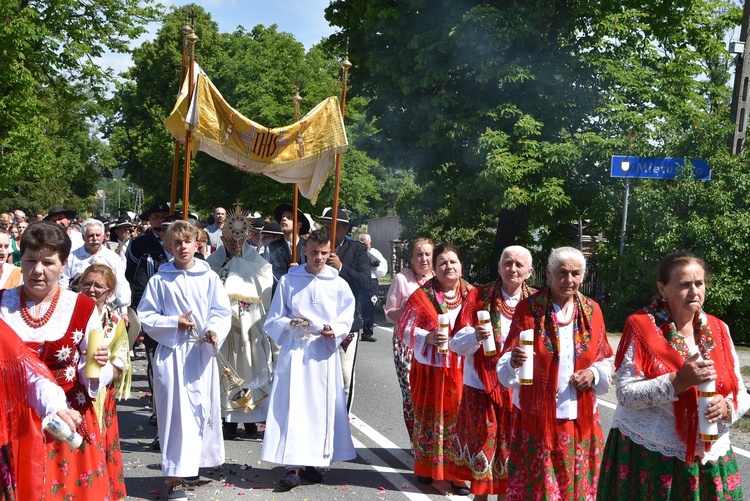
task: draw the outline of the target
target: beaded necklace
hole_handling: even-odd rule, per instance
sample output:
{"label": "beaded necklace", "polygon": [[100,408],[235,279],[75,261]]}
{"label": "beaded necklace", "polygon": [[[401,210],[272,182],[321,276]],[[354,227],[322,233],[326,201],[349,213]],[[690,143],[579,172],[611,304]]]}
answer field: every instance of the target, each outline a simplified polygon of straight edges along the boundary
{"label": "beaded necklace", "polygon": [[553,314],[553,321],[557,327],[563,327],[569,325],[577,315],[578,308],[577,301],[573,300],[572,313],[568,319],[569,320],[561,321],[559,315],[562,314],[564,315],[564,312],[561,308],[560,312]]}
{"label": "beaded necklace", "polygon": [[460,285],[453,296],[449,296],[444,290],[443,295],[443,301],[445,305],[448,309],[454,309],[460,306],[463,300],[461,292],[461,288]]}
{"label": "beaded necklace", "polygon": [[57,305],[61,292],[61,287],[58,286],[55,294],[46,313],[40,317],[34,317],[26,305],[27,301],[25,291],[22,286],[20,292],[21,313],[23,320],[31,327],[36,329],[45,325],[50,319]]}
{"label": "beaded necklace", "polygon": [[508,306],[508,305],[503,297],[500,301],[500,304],[501,314],[507,318],[512,319],[516,309],[515,305],[514,307]]}

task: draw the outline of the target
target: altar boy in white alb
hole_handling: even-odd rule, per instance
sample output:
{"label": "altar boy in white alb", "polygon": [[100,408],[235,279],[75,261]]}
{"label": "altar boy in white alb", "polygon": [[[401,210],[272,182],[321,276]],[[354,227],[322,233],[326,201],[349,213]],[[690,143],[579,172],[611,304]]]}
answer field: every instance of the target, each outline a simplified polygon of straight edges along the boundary
{"label": "altar boy in white alb", "polygon": [[154,402],[158,417],[158,429],[162,455],[162,471],[168,487],[167,499],[186,499],[182,480],[197,476],[200,468],[223,465],[225,455],[221,424],[220,379],[215,349],[225,340],[231,325],[230,302],[219,277],[205,261],[193,258],[197,248],[197,229],[185,221],[177,221],[170,226],[164,239],[169,243],[174,260],[162,265],[148,283],[138,307],[138,312],[144,329],[158,344],[154,357]]}
{"label": "altar boy in white alb", "polygon": [[322,482],[322,475],[314,468],[328,466],[333,462],[357,458],[349,428],[338,346],[350,331],[355,309],[355,299],[347,283],[339,277],[336,269],[325,264],[330,252],[330,234],[324,230],[315,230],[310,234],[305,247],[306,264],[292,267],[279,281],[265,324],[265,331],[281,346],[271,393],[261,460],[286,465],[287,472],[279,483],[281,490],[289,490],[300,484],[300,477],[312,483]]}

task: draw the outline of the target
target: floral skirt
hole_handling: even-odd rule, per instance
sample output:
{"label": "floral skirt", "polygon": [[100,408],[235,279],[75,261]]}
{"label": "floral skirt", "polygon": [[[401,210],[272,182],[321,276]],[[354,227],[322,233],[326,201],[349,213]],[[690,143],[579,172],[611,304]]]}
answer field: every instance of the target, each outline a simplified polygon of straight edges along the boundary
{"label": "floral skirt", "polygon": [[[105,449],[107,474],[109,481],[110,496],[109,499],[113,501],[126,497],[126,492],[120,444],[119,427],[115,399],[115,395],[116,391],[114,385],[110,385],[107,391],[103,412],[103,429],[102,431]],[[104,397],[103,392],[99,398]]]}
{"label": "floral skirt", "polygon": [[599,484],[599,500],[615,500],[650,499],[683,501],[692,500],[743,500],[743,495],[739,471],[732,449],[717,461],[711,461],[703,465],[698,461],[690,465],[678,458],[666,456],[658,452],[651,451],[633,441],[615,427],[610,432],[606,445]]}
{"label": "floral skirt", "polygon": [[415,458],[414,465],[415,474],[439,480],[455,480],[446,470],[451,432],[454,431],[457,420],[463,384],[462,380],[454,381],[445,369],[422,364],[413,358],[411,374],[411,393],[414,419],[413,446]]}
{"label": "floral skirt", "polygon": [[402,395],[403,414],[405,423],[410,440],[413,440],[413,434],[414,422],[412,409],[410,383],[410,373],[413,355],[413,350],[395,335],[393,337],[394,363],[398,380]]}
{"label": "floral skirt", "polygon": [[100,432],[99,423],[92,401],[84,394],[85,390],[78,384],[71,391],[67,392],[68,401],[82,414],[83,422],[76,430],[83,438],[83,444],[75,450],[63,442],[59,442],[45,434],[45,455],[43,480],[44,490],[44,499],[85,500],[114,500],[120,498],[113,491],[107,469],[107,459],[106,428]]}
{"label": "floral skirt", "polygon": [[595,416],[590,436],[578,436],[574,420],[557,420],[557,442],[554,448],[550,450],[539,440],[520,428],[524,418],[519,408],[514,407],[512,418],[510,455],[508,461],[508,480],[507,499],[523,501],[532,500],[589,500],[595,497],[604,442],[598,410]]}
{"label": "floral skirt", "polygon": [[475,495],[494,494],[505,494],[507,486],[506,482],[507,478],[506,461],[509,450],[509,432],[511,409],[503,409],[492,400],[486,391],[464,385],[461,406],[455,432],[451,439],[448,471],[458,479],[471,482],[470,492]]}

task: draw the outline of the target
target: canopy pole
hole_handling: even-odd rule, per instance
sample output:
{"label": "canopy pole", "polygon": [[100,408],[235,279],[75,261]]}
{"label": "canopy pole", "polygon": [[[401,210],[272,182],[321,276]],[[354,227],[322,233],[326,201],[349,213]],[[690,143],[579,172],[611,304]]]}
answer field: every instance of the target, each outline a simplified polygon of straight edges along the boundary
{"label": "canopy pole", "polygon": [[[170,204],[170,215],[174,215],[175,211],[177,195],[177,188],[179,168],[181,146],[179,141],[175,138],[174,145],[173,165]],[[184,33],[182,52],[182,58],[180,80],[178,91],[178,96],[181,91],[185,79],[187,54],[187,36],[195,32],[193,29],[188,23],[189,14],[187,15],[185,25],[180,29]]]}
{"label": "canopy pole", "polygon": [[[186,128],[186,154],[184,184],[183,205],[183,220],[187,220],[189,212],[189,196],[190,174],[190,169],[192,142],[191,125]],[[190,46],[190,58],[188,70],[189,85],[188,90],[188,103],[192,103],[194,88],[194,59],[195,45],[199,38],[194,32],[186,36],[187,41]],[[189,104],[188,110],[191,108]]]}
{"label": "canopy pole", "polygon": [[[339,195],[342,160],[342,154],[337,152],[335,164],[335,179],[332,208],[331,211],[332,220],[331,229],[331,250],[335,252],[336,244],[336,233],[337,227]],[[343,71],[342,84],[342,91],[340,103],[342,119],[343,120],[345,116],[346,100],[348,72],[352,65],[348,58],[348,46],[344,59],[340,64]]]}
{"label": "canopy pole", "polygon": [[[297,263],[297,242],[299,226],[297,215],[298,213],[298,196],[299,194],[298,183],[293,183],[293,195],[292,199],[293,205],[293,221],[292,244],[292,263]],[[301,117],[300,112],[300,104],[303,99],[299,94],[299,79],[297,79],[297,85],[296,94],[293,99],[295,110],[295,122],[299,122]]]}

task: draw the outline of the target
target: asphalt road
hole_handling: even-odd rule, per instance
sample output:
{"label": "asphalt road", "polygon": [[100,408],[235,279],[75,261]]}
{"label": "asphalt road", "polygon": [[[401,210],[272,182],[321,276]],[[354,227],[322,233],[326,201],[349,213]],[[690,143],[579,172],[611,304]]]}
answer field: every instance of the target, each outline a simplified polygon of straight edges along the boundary
{"label": "asphalt road", "polygon": [[[408,499],[413,500],[442,499],[450,492],[453,500],[470,499],[452,495],[449,484],[438,481],[428,486],[417,484],[411,468],[412,463],[408,438],[403,422],[400,395],[392,359],[391,328],[382,322],[376,329],[377,343],[360,343],[357,362],[355,397],[350,419],[352,434],[358,457],[354,462],[335,464],[324,472],[324,483],[315,485],[303,484],[289,492],[275,492],[278,480],[284,473],[283,467],[259,461],[263,432],[250,438],[240,429],[238,440],[226,441],[226,462],[221,468],[201,471],[202,484],[187,491],[189,499],[212,500],[276,499],[329,500],[363,499],[378,500]],[[160,455],[149,447],[157,428],[148,425],[149,403],[145,374],[145,362],[141,354],[134,362],[135,369],[132,399],[118,403],[123,461],[129,499],[165,499],[165,491],[160,469]],[[750,452],[737,450],[744,492],[750,493]],[[609,429],[614,411],[614,399],[610,394],[600,406],[605,437]]]}

